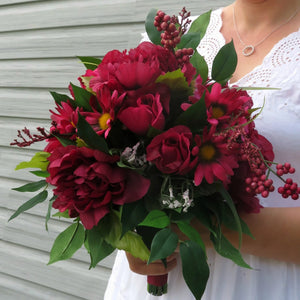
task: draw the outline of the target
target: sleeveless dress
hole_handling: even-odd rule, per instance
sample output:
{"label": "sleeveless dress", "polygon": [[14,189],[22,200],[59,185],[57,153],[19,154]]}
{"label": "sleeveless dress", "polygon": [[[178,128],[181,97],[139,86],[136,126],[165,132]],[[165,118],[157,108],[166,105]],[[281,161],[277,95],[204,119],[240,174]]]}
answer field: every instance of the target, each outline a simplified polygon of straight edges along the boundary
{"label": "sleeveless dress", "polygon": [[[265,98],[265,105],[262,113],[255,121],[257,130],[269,139],[274,146],[276,162],[290,162],[296,169],[296,173],[291,176],[300,184],[300,77],[299,73],[300,61],[300,29],[279,41],[264,59],[262,64],[257,67],[234,84],[244,87],[248,86],[263,87],[273,87],[280,88],[280,90],[264,90],[248,91],[253,98],[254,107],[261,106]],[[252,270],[241,268],[229,260],[220,256],[212,249],[208,249],[208,261],[210,268],[210,276],[202,300],[295,300],[300,299],[300,265],[272,260],[244,254],[244,260],[252,266]],[[105,295],[104,300],[194,300],[193,296],[186,285],[181,272],[181,265],[179,257],[177,267],[169,273],[168,294],[158,297],[148,294],[146,290],[146,276],[136,274],[130,271],[124,251],[118,251],[115,262]],[[198,47],[199,53],[204,56],[210,67],[217,52],[226,43],[220,31],[222,24],[222,8],[212,12],[211,19],[206,34]],[[300,206],[300,200],[284,199],[275,191],[269,198],[261,199],[262,206],[269,207]],[[273,177],[275,187],[279,185]]]}

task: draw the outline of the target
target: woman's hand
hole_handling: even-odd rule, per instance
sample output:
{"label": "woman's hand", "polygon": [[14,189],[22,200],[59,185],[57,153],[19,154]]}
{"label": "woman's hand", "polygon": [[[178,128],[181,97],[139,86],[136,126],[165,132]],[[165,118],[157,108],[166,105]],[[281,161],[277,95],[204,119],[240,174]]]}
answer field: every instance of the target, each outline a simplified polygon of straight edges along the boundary
{"label": "woman's hand", "polygon": [[167,269],[165,266],[162,262],[163,261],[159,260],[153,262],[147,265],[147,261],[144,261],[131,255],[130,253],[126,252],[126,254],[130,269],[134,272],[143,275],[161,275],[169,273],[177,264],[177,260],[176,259],[177,255],[178,254],[174,253],[168,257],[167,257],[166,261],[167,265]]}

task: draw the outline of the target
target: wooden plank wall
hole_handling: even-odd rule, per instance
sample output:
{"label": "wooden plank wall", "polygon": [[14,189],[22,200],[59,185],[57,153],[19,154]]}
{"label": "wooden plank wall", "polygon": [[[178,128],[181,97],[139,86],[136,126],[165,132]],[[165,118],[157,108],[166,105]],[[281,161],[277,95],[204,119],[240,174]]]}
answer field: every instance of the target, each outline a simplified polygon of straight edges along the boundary
{"label": "wooden plank wall", "polygon": [[8,146],[16,136],[16,131],[26,126],[30,129],[50,124],[48,110],[54,106],[48,90],[52,90],[62,93],[67,92],[66,87],[70,81],[77,84],[76,78],[84,72],[84,67],[76,60],[76,55],[102,57],[108,50],[135,47],[140,39],[140,32],[144,31],[143,21],[149,9],[154,7],[162,9],[171,14],[176,14],[184,5],[196,15],[209,9],[226,5],[231,1],[182,0],[178,1],[170,0],[56,0],[50,1],[34,0],[0,0],[0,212],[0,299],[102,299],[113,261],[114,255],[109,257],[92,270],[88,270],[89,260],[86,250],[82,249],[70,260],[47,266],[49,251],[56,236],[69,224],[65,221],[52,218],[49,223],[49,232],[45,232],[44,219],[48,203],[43,203],[8,223],[9,216],[30,196],[12,191],[10,189],[36,179],[30,176],[24,171],[14,171],[15,165],[24,160],[29,160],[36,150],[43,149],[44,144],[35,144],[26,150]]}

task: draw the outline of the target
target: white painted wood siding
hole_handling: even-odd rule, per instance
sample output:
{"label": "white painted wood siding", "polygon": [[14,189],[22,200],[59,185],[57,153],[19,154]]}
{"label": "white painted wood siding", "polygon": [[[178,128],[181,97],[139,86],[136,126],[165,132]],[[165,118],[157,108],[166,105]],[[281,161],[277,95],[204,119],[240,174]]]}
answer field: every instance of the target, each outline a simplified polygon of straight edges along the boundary
{"label": "white painted wood siding", "polygon": [[84,67],[77,61],[76,56],[94,56],[101,57],[109,50],[135,47],[140,39],[140,32],[144,31],[143,22],[148,11],[153,7],[162,9],[174,15],[184,6],[195,14],[199,14],[210,9],[228,4],[231,1],[183,0],[52,0],[0,0],[0,296],[0,300],[23,299],[102,299],[114,257],[113,255],[103,261],[94,270],[88,270],[89,258],[85,250],[81,249],[71,260],[56,263],[50,266],[46,266],[53,241],[68,223],[54,218],[49,221],[49,232],[45,232],[44,219],[48,203],[43,203],[8,223],[9,218],[16,208],[22,204],[28,195],[11,191],[11,187],[16,187],[35,179],[25,171],[14,171],[14,167],[21,161],[29,160],[36,150],[44,148],[44,144],[35,144],[26,150],[8,146],[16,136],[16,131],[26,126],[31,129],[50,124],[48,111],[53,105],[53,101],[48,91],[67,92],[66,86],[71,81],[77,84],[76,78],[84,72]]}

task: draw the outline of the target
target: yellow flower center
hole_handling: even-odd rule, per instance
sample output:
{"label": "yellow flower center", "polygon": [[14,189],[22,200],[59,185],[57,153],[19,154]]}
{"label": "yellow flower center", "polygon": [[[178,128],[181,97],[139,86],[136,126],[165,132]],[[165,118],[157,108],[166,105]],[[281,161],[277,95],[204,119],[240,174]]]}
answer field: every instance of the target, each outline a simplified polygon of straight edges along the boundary
{"label": "yellow flower center", "polygon": [[214,146],[210,144],[205,144],[207,145],[203,145],[199,150],[199,154],[202,159],[206,161],[210,161],[214,158],[216,154],[216,150]]}
{"label": "yellow flower center", "polygon": [[212,109],[212,114],[215,119],[217,119],[221,117],[225,114],[225,112],[223,108],[219,106],[213,106]]}
{"label": "yellow flower center", "polygon": [[102,114],[98,121],[99,125],[102,130],[104,130],[108,129],[109,125],[108,127],[108,120],[111,119],[111,115],[109,113],[105,113],[103,114]]}

